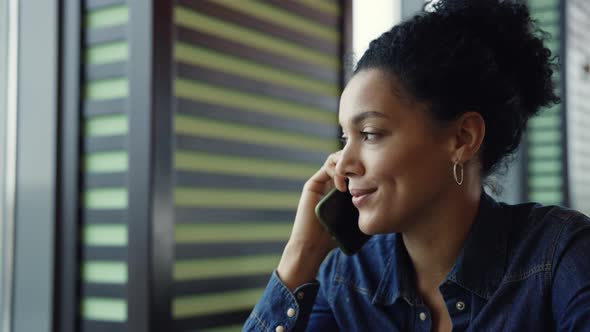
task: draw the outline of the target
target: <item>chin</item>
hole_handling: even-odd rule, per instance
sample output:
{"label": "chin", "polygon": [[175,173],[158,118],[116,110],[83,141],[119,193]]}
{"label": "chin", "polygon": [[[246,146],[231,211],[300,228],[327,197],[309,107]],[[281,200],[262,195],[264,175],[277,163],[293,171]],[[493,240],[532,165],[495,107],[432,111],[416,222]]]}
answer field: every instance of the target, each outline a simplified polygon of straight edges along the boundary
{"label": "chin", "polygon": [[378,222],[375,221],[375,219],[371,218],[364,217],[363,219],[362,215],[359,219],[359,229],[364,233],[368,235],[373,235],[377,234],[384,233],[380,228],[381,228]]}
{"label": "chin", "polygon": [[384,234],[393,233],[400,233],[400,225],[397,223],[392,223],[391,219],[385,218],[380,218],[377,216],[368,216],[361,213],[359,216],[359,229],[364,233],[368,235]]}

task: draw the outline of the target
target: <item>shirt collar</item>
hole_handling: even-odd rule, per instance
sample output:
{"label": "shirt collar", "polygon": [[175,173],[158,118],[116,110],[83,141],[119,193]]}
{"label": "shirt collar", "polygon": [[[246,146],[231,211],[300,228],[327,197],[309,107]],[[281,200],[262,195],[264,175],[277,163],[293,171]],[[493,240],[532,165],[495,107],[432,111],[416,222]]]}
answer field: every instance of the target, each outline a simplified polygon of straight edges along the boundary
{"label": "shirt collar", "polygon": [[[486,193],[482,188],[480,203],[476,217],[462,249],[453,267],[443,283],[451,282],[487,300],[498,287],[504,273],[504,266],[507,249],[507,223],[509,218],[502,206]],[[372,302],[381,304],[390,305],[394,303],[399,299],[403,299],[411,305],[418,299],[414,285],[414,273],[409,257],[402,240],[401,234],[394,234],[394,250],[389,258]]]}
{"label": "shirt collar", "polygon": [[390,305],[399,299],[403,299],[411,305],[415,303],[417,296],[414,285],[414,273],[409,256],[405,247],[401,234],[395,233],[394,236],[394,249],[388,260],[378,287],[372,301],[374,303]]}

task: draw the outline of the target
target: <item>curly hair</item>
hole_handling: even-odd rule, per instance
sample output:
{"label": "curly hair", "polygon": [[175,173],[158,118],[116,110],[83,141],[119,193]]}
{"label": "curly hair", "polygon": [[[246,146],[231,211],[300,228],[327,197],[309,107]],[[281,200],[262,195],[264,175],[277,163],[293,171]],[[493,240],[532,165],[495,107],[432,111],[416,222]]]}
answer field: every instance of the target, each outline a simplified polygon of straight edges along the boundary
{"label": "curly hair", "polygon": [[493,0],[463,1],[443,0],[431,5],[435,11],[420,13],[394,27],[371,42],[368,49],[358,62],[354,72],[375,68],[390,74],[400,83],[407,97],[427,103],[431,114],[436,123],[444,125],[469,111],[479,112],[486,123],[486,132],[480,151],[481,172],[483,180],[496,171],[503,160],[517,149],[529,118],[537,114],[541,107],[559,103],[552,78],[556,66],[550,50],[543,44],[548,35],[539,29],[525,5]]}

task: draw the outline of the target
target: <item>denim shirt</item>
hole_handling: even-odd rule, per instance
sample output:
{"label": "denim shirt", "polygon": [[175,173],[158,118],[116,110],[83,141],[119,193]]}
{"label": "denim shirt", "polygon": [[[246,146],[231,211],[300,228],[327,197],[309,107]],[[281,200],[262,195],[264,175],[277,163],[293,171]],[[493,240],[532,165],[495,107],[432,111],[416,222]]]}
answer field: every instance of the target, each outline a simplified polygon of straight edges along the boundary
{"label": "denim shirt", "polygon": [[[483,191],[477,215],[454,266],[439,287],[447,307],[454,331],[590,331],[590,219],[581,213],[561,207],[529,203],[514,205],[496,202]],[[348,257],[336,248],[322,264],[316,281],[302,285],[293,292],[289,291],[274,272],[262,296],[244,325],[245,331],[432,331],[431,313],[418,294],[414,285],[414,270],[401,236],[397,234],[374,235],[357,254]]]}

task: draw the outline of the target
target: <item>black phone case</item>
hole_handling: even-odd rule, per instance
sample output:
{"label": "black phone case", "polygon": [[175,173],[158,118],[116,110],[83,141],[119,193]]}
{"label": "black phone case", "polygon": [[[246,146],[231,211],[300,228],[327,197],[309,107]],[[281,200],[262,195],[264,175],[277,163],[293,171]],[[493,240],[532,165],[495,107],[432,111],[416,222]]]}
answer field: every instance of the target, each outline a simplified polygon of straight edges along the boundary
{"label": "black phone case", "polygon": [[358,226],[358,211],[352,203],[352,196],[347,192],[341,192],[336,189],[332,189],[316,206],[315,213],[320,223],[329,231],[331,235],[338,244],[341,250],[347,255],[354,255],[366,242],[370,236],[361,232]]}

